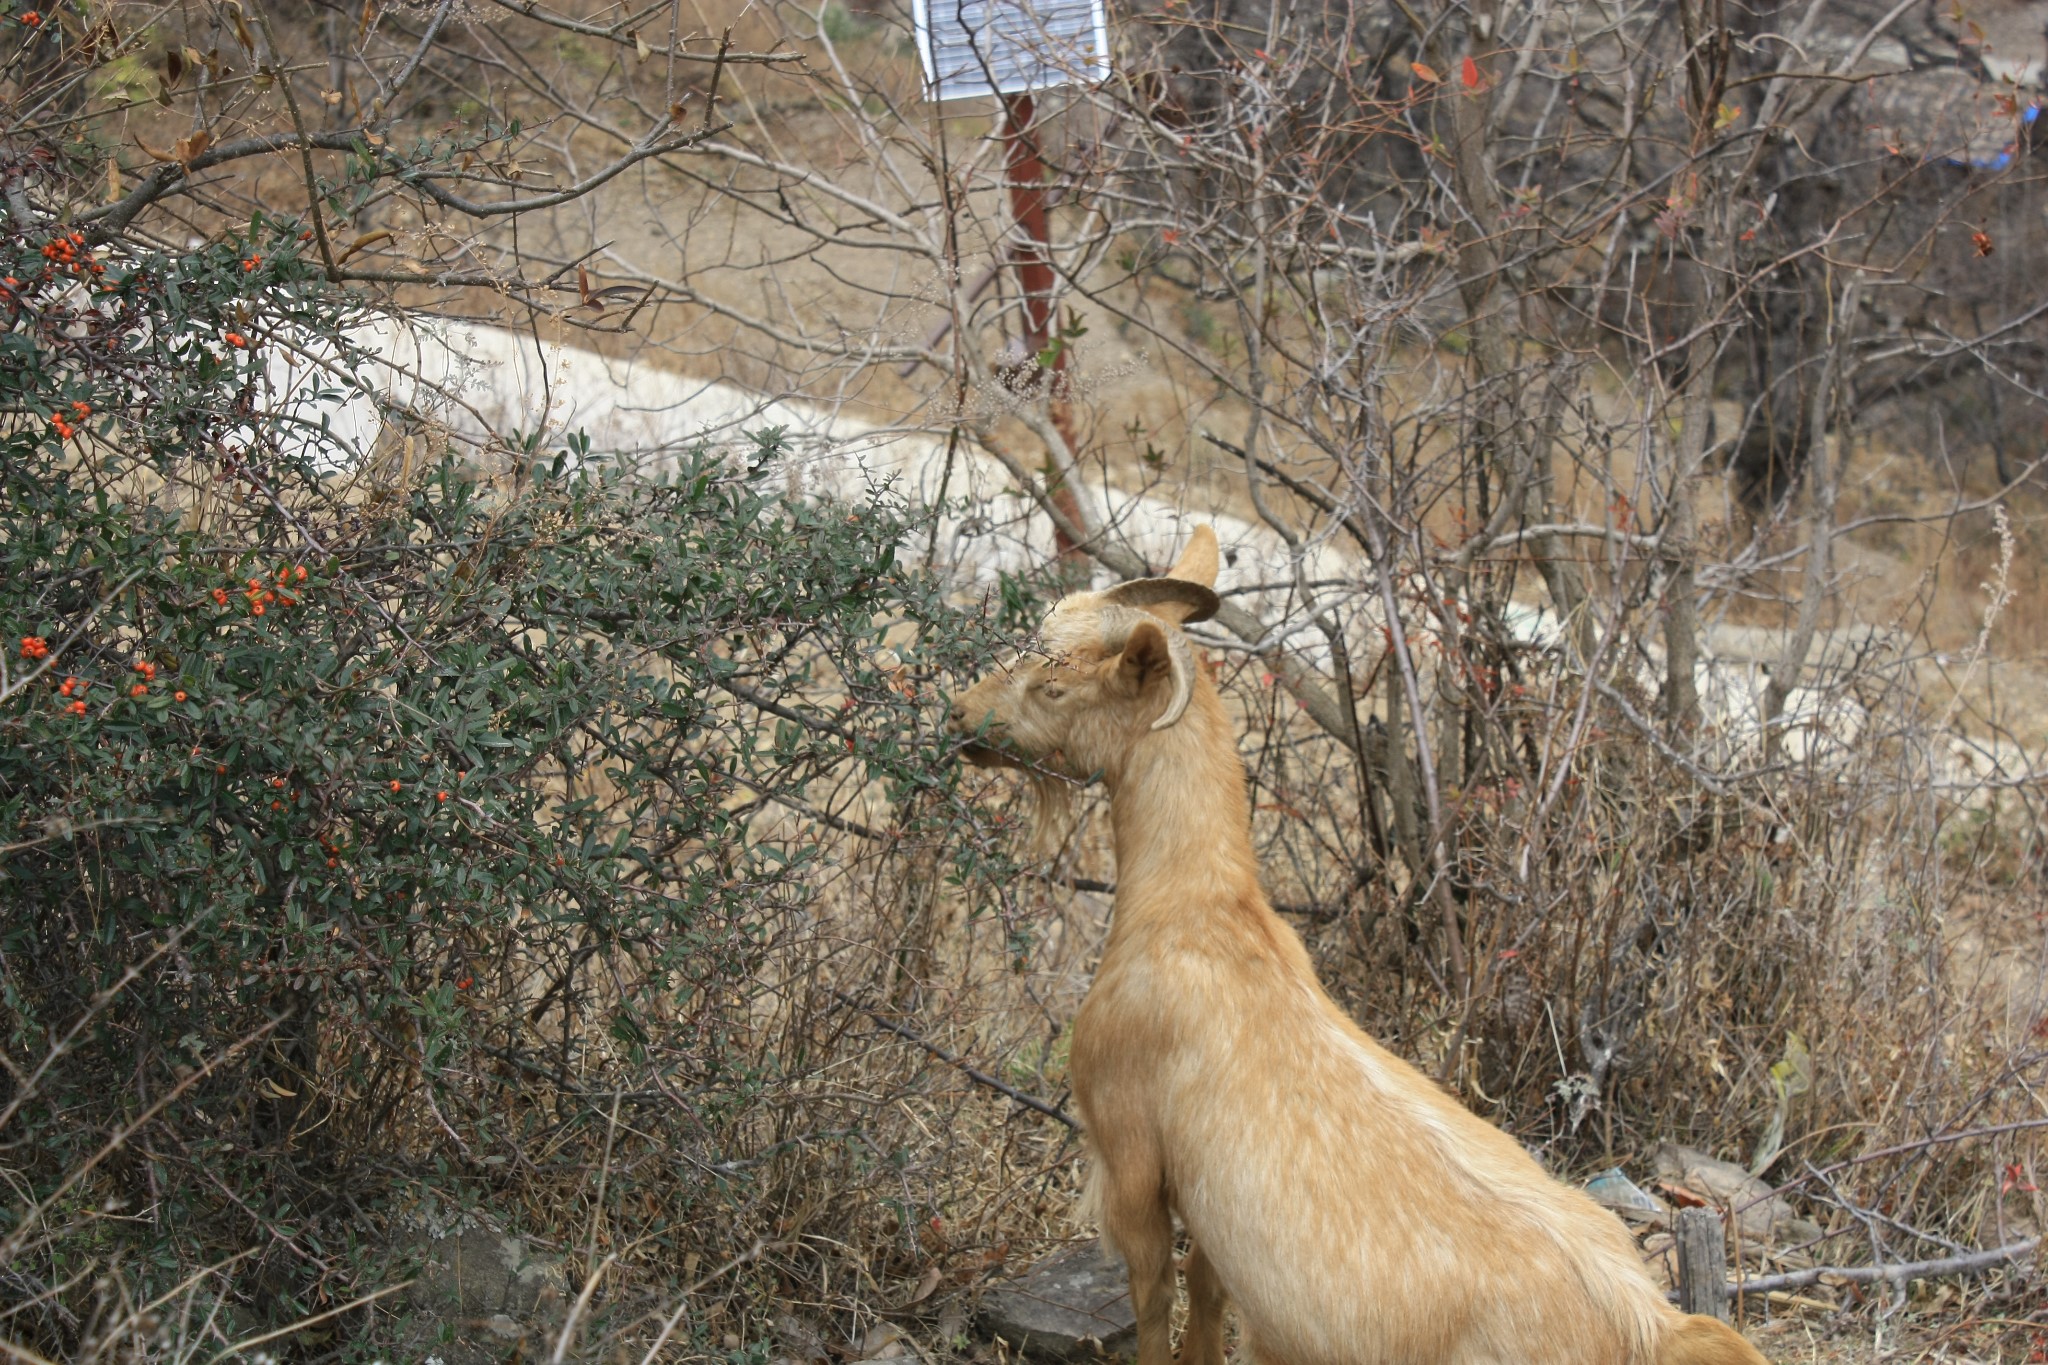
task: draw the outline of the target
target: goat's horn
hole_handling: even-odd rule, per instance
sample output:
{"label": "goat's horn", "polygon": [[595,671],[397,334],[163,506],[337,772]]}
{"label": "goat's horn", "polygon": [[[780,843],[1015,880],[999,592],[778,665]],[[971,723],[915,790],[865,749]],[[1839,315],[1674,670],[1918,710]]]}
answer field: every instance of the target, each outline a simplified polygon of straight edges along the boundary
{"label": "goat's horn", "polygon": [[1172,689],[1166,708],[1150,728],[1155,731],[1170,727],[1181,719],[1191,700],[1194,681],[1195,663],[1191,647],[1182,632],[1146,613],[1131,610],[1112,613],[1113,629],[1104,642],[1105,651],[1120,653],[1127,647],[1131,635],[1140,625],[1159,630],[1167,645]]}
{"label": "goat's horn", "polygon": [[1220,606],[1220,600],[1211,588],[1183,579],[1166,577],[1130,580],[1107,589],[1100,595],[1104,601],[1144,610],[1155,616],[1178,624],[1206,620],[1215,615]]}
{"label": "goat's horn", "polygon": [[1166,631],[1173,690],[1166,709],[1150,728],[1154,731],[1162,730],[1178,723],[1189,704],[1193,690],[1194,662],[1191,649],[1186,638],[1177,630]]}

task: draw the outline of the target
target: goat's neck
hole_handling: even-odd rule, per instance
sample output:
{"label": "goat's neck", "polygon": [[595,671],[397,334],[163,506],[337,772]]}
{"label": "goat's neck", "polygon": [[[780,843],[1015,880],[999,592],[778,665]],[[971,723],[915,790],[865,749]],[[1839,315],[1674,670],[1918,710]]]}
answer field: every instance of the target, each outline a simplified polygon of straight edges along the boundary
{"label": "goat's neck", "polygon": [[1212,687],[1202,685],[1179,723],[1140,739],[1111,782],[1111,818],[1117,862],[1117,934],[1156,914],[1176,916],[1266,910],[1250,837],[1244,773],[1226,715]]}

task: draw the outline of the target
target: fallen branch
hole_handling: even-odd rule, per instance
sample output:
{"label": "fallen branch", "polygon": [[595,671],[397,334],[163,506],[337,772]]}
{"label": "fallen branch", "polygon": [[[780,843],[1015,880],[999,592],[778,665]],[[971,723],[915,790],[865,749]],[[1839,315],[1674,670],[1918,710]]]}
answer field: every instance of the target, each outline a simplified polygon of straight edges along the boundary
{"label": "fallen branch", "polygon": [[971,1065],[963,1059],[842,992],[834,991],[834,995],[844,1004],[863,1013],[886,1030],[919,1047],[940,1060],[958,1069],[972,1080],[1004,1095],[1017,1104],[1065,1124],[1071,1130],[1079,1132],[1080,1123],[1059,1107],[1021,1091]]}
{"label": "fallen branch", "polygon": [[1899,1283],[1914,1279],[1973,1273],[2017,1261],[2039,1248],[2042,1239],[2035,1237],[2012,1243],[2007,1246],[1927,1261],[1858,1267],[1815,1267],[1729,1282],[1729,1295],[1765,1293],[1812,1286],[1825,1278],[1859,1284],[1884,1282]]}

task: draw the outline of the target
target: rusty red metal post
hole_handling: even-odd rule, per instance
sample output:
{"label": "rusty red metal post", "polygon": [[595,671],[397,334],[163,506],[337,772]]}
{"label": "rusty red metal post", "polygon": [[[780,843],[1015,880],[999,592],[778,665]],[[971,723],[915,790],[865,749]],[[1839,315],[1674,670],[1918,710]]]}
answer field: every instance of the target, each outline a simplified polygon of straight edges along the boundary
{"label": "rusty red metal post", "polygon": [[[1040,357],[1053,346],[1055,318],[1055,276],[1052,268],[1044,166],[1033,125],[1036,107],[1030,93],[1004,96],[1007,178],[1017,230],[1011,253],[1021,286],[1027,366],[1044,366]],[[1053,350],[1048,373],[1039,378],[1047,389],[1050,418],[1067,451],[1054,453],[1048,483],[1053,503],[1076,526],[1084,525],[1078,495],[1064,477],[1070,461],[1078,461],[1079,448],[1063,376],[1067,358],[1064,344]],[[1079,550],[1069,535],[1055,526],[1056,552],[1061,563],[1073,563]]]}

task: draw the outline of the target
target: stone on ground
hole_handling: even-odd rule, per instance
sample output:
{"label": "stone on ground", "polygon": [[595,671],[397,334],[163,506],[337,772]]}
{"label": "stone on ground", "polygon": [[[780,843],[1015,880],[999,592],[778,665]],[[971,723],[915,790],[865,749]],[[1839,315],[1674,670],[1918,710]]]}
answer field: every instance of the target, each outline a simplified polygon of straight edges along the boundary
{"label": "stone on ground", "polygon": [[985,1293],[981,1305],[985,1330],[1005,1340],[1012,1348],[1038,1359],[1070,1361],[1131,1353],[1135,1345],[1135,1323],[1124,1268],[1098,1244],[1092,1242],[1051,1256],[1015,1279],[1003,1282]]}

